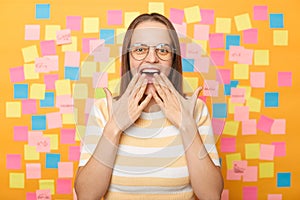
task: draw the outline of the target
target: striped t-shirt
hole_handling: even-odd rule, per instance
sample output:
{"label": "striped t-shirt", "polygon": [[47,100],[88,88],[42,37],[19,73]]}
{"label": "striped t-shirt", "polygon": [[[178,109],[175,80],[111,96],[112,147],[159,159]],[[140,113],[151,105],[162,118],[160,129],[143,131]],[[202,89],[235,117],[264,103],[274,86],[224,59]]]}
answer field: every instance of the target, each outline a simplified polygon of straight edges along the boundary
{"label": "striped t-shirt", "polygon": [[[195,198],[189,179],[189,175],[185,153],[180,133],[178,129],[167,120],[162,111],[157,112],[142,113],[140,117],[133,125],[123,132],[121,138],[109,188],[104,199],[128,199],[132,200],[139,199],[149,200],[158,199],[162,200],[167,199],[189,200]],[[92,155],[101,136],[104,127],[108,118],[107,106],[106,99],[100,99],[94,106],[91,111],[86,129],[86,133],[82,143],[81,156],[79,166],[84,166]],[[215,142],[208,110],[205,104],[199,99],[196,104],[195,117],[200,135],[210,157],[216,166],[220,166],[218,154],[216,149]]]}

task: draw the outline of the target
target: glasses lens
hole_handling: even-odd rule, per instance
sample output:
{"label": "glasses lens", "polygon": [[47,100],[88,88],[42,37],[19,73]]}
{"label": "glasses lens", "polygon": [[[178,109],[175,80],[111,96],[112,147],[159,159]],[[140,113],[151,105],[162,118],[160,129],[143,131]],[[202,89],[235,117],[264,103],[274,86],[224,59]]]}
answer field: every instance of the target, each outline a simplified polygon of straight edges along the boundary
{"label": "glasses lens", "polygon": [[156,53],[158,57],[162,60],[167,61],[165,60],[170,60],[172,57],[172,50],[170,46],[166,44],[161,44],[157,46],[156,49]]}
{"label": "glasses lens", "polygon": [[138,60],[142,60],[147,56],[149,49],[149,47],[145,45],[138,45],[131,48],[131,55],[132,55],[134,59]]}

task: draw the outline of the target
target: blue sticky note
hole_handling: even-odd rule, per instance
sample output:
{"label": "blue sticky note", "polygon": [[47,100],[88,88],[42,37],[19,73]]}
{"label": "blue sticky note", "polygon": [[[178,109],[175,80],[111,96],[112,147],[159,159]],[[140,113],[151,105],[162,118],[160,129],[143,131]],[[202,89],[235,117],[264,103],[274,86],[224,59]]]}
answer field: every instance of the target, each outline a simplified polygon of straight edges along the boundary
{"label": "blue sticky note", "polygon": [[182,58],[182,71],[185,72],[194,72],[194,59],[192,59]]}
{"label": "blue sticky note", "polygon": [[240,81],[235,80],[231,80],[230,82],[230,86],[233,87],[237,88],[236,87],[238,86],[239,82]]}
{"label": "blue sticky note", "polygon": [[14,84],[14,99],[28,99],[28,84]]}
{"label": "blue sticky note", "polygon": [[238,35],[227,35],[226,38],[226,50],[229,50],[230,46],[240,46],[240,36]]}
{"label": "blue sticky note", "polygon": [[291,185],[291,173],[289,172],[280,172],[278,173],[277,174],[277,187],[290,187]]}
{"label": "blue sticky note", "polygon": [[35,12],[36,16],[35,15],[36,19],[50,19],[50,4],[36,4],[36,14]]}
{"label": "blue sticky note", "polygon": [[60,154],[48,153],[46,153],[46,160],[45,158],[46,164],[46,168],[58,168],[58,164],[60,161]]}
{"label": "blue sticky note", "polygon": [[104,39],[105,40],[105,44],[114,44],[114,42],[115,30],[111,29],[101,29],[100,32],[100,39]]}
{"label": "blue sticky note", "polygon": [[279,93],[277,92],[265,92],[265,96],[264,103],[265,107],[278,107],[278,106],[279,102],[278,104]]}
{"label": "blue sticky note", "polygon": [[272,13],[274,14],[270,14],[270,28],[284,28],[283,14],[279,13]]}
{"label": "blue sticky note", "polygon": [[36,116],[32,116],[32,130],[46,130],[46,116],[44,115],[34,115]]}
{"label": "blue sticky note", "polygon": [[64,70],[64,78],[67,79],[74,80],[78,80],[79,78],[79,67],[70,67],[66,66]]}
{"label": "blue sticky note", "polygon": [[224,84],[224,95],[229,96],[231,95],[231,85],[229,84]]}
{"label": "blue sticky note", "polygon": [[54,92],[46,92],[45,94],[45,98],[42,100],[40,100],[40,105],[41,109],[43,107],[54,107]]}
{"label": "blue sticky note", "polygon": [[213,104],[213,117],[216,118],[226,118],[227,116],[227,104],[225,103],[217,103]]}

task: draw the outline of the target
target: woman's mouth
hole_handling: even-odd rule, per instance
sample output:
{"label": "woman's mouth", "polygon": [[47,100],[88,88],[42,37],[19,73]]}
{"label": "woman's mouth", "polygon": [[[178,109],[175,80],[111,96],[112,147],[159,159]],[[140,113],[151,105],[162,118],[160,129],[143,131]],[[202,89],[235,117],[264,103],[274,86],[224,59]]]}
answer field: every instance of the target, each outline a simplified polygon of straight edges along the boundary
{"label": "woman's mouth", "polygon": [[146,76],[147,81],[148,79],[148,83],[152,83],[152,81],[153,75],[157,73],[158,74],[160,74],[160,70],[158,69],[143,69],[143,71],[142,69],[140,73],[143,74],[147,75]]}

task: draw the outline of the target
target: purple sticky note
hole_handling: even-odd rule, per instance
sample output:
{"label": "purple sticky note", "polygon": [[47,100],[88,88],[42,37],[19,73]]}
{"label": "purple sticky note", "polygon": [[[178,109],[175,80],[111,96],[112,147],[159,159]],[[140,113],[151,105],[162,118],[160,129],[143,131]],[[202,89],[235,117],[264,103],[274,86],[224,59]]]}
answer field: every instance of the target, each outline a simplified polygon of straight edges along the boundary
{"label": "purple sticky note", "polygon": [[106,72],[96,72],[98,73],[94,73],[93,76],[93,88],[100,88],[107,87],[108,85],[108,73]]}
{"label": "purple sticky note", "polygon": [[72,43],[71,35],[71,31],[70,29],[66,29],[64,30],[60,30],[56,32],[56,43],[57,45],[68,44]]}
{"label": "purple sticky note", "polygon": [[79,31],[81,30],[82,18],[81,16],[67,16],[66,19],[66,28],[72,30]]}
{"label": "purple sticky note", "polygon": [[260,147],[260,158],[258,159],[263,160],[274,160],[275,146],[273,145],[261,144]]}
{"label": "purple sticky note", "polygon": [[245,121],[249,120],[249,107],[247,106],[235,106],[234,109],[234,120],[237,121]]}
{"label": "purple sticky note", "polygon": [[27,192],[26,195],[26,200],[37,200],[36,195],[36,193],[34,192]]}
{"label": "purple sticky note", "polygon": [[225,38],[223,33],[212,33],[210,34],[209,35],[209,44],[210,48],[224,48],[225,44],[224,39],[225,41],[224,37]]}
{"label": "purple sticky note", "polygon": [[256,186],[244,186],[243,189],[243,200],[257,200],[258,198],[258,190]]}
{"label": "purple sticky note", "polygon": [[72,179],[57,179],[56,182],[56,193],[59,194],[72,194]]}
{"label": "purple sticky note", "polygon": [[34,99],[24,99],[26,100],[22,100],[22,114],[36,114],[37,112],[37,103],[35,102],[38,102]]}
{"label": "purple sticky note", "polygon": [[10,79],[12,83],[19,82],[21,82],[25,80],[24,71],[24,67],[22,66],[18,67],[16,67],[8,69],[10,70]]}
{"label": "purple sticky note", "polygon": [[230,80],[231,80],[230,76],[231,74],[231,70],[229,69],[218,69],[216,73],[217,73],[217,79],[220,84],[230,84]]}
{"label": "purple sticky note", "polygon": [[285,134],[286,132],[286,120],[284,119],[274,119],[274,123],[272,125],[271,130],[271,134]]}
{"label": "purple sticky note", "polygon": [[47,127],[48,129],[57,128],[61,128],[62,126],[62,120],[61,113],[59,112],[55,112],[51,113],[47,113],[46,115],[47,123]]}
{"label": "purple sticky note", "polygon": [[275,147],[275,149],[274,156],[279,157],[286,156],[286,143],[284,142],[272,142],[272,143]]}
{"label": "purple sticky note", "polygon": [[173,23],[178,24],[182,24],[184,19],[184,10],[180,9],[171,8],[170,11],[170,21]]}
{"label": "purple sticky note", "polygon": [[292,72],[278,72],[278,86],[292,86]]}
{"label": "purple sticky note", "polygon": [[214,10],[208,9],[200,9],[201,19],[200,23],[203,24],[214,24]]}
{"label": "purple sticky note", "polygon": [[58,177],[61,178],[73,178],[73,162],[59,162],[58,165]]}
{"label": "purple sticky note", "polygon": [[60,143],[63,144],[74,144],[75,142],[75,136],[76,130],[74,129],[61,129],[60,139]]}
{"label": "purple sticky note", "polygon": [[256,88],[264,88],[265,86],[265,72],[250,72],[250,81],[251,87]]}
{"label": "purple sticky note", "polygon": [[122,14],[122,10],[108,10],[107,13],[107,24],[110,25],[121,25],[123,23]]}
{"label": "purple sticky note", "polygon": [[42,56],[53,55],[57,54],[56,53],[56,47],[55,40],[44,40],[46,41],[41,41],[40,44],[41,52]]}
{"label": "purple sticky note", "polygon": [[25,25],[25,40],[39,40],[40,38],[40,25]]}
{"label": "purple sticky note", "polygon": [[243,31],[243,43],[246,44],[257,44],[258,40],[258,29],[256,28],[251,28],[253,29],[248,29]]}
{"label": "purple sticky note", "polygon": [[68,157],[70,161],[79,161],[80,157],[80,146],[70,146],[69,149],[69,157]]}
{"label": "purple sticky note", "polygon": [[9,169],[21,169],[21,155],[19,154],[7,154],[6,157],[6,168]]}
{"label": "purple sticky note", "polygon": [[221,135],[223,131],[225,123],[225,121],[220,119],[214,118],[212,118],[212,122],[213,130],[214,134],[219,135]]}
{"label": "purple sticky note", "polygon": [[263,115],[261,115],[259,120],[258,121],[257,125],[257,129],[265,132],[270,133],[272,125],[273,125],[274,121],[273,119]]}
{"label": "purple sticky note", "polygon": [[266,6],[260,5],[256,5],[258,6],[254,6],[253,9],[253,19],[256,20],[268,20],[268,7]]}
{"label": "purple sticky note", "polygon": [[195,24],[194,27],[194,39],[199,40],[208,40],[209,38],[209,27],[210,29],[209,25],[207,25]]}
{"label": "purple sticky note", "polygon": [[26,163],[26,178],[29,179],[37,179],[41,178],[41,164],[39,163]]}
{"label": "purple sticky note", "polygon": [[90,41],[93,40],[97,40],[97,38],[83,38],[82,41],[82,53],[89,53],[90,51]]}
{"label": "purple sticky note", "polygon": [[221,144],[220,142],[221,148],[221,152],[235,152],[236,150],[236,138],[228,138],[222,137],[221,140]]}
{"label": "purple sticky note", "polygon": [[213,62],[213,65],[216,66],[224,66],[225,64],[225,51],[221,50],[211,50],[210,55]]}
{"label": "purple sticky note", "polygon": [[28,127],[26,126],[14,126],[14,141],[27,141],[28,139]]}
{"label": "purple sticky note", "polygon": [[257,132],[257,128],[256,130],[257,126],[256,119],[250,119],[248,120],[242,121],[242,135],[255,135]]}
{"label": "purple sticky note", "polygon": [[246,167],[246,168],[243,174],[243,181],[246,182],[256,182],[258,179],[258,170],[257,166],[250,166]]}
{"label": "purple sticky note", "polygon": [[68,51],[66,51],[65,54],[64,66],[73,67],[79,67],[80,65],[80,52]]}

